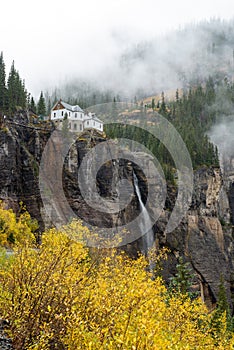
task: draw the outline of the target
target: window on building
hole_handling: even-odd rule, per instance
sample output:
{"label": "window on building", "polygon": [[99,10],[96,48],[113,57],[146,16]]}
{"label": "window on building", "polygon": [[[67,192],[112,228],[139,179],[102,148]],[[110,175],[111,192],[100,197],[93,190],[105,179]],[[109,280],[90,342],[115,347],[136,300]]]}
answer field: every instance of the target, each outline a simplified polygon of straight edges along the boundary
{"label": "window on building", "polygon": [[63,112],[64,114],[63,110],[61,114],[63,117]]}
{"label": "window on building", "polygon": [[77,130],[77,124],[74,124],[74,130]]}
{"label": "window on building", "polygon": [[71,129],[71,123],[69,123],[69,129]]}
{"label": "window on building", "polygon": [[75,118],[77,118],[77,113],[75,113]]}
{"label": "window on building", "polygon": [[82,113],[80,116],[81,116],[81,120],[83,116],[82,117]]}
{"label": "window on building", "polygon": [[69,115],[70,117],[70,113],[69,111]]}
{"label": "window on building", "polygon": [[82,131],[82,124],[80,124],[80,131]]}
{"label": "window on building", "polygon": [[87,125],[89,125],[89,121],[87,121]]}
{"label": "window on building", "polygon": [[56,111],[54,114],[54,119],[56,116]]}

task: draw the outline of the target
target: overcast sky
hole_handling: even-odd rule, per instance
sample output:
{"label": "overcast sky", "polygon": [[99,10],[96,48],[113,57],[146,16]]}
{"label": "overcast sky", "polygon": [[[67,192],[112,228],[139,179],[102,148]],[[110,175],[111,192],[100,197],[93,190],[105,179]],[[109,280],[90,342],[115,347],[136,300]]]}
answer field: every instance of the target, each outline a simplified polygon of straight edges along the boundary
{"label": "overcast sky", "polygon": [[120,51],[134,43],[145,39],[149,39],[184,25],[190,22],[195,22],[213,17],[218,17],[222,19],[229,19],[234,17],[234,5],[233,0],[198,0],[194,1],[182,0],[77,0],[42,0],[38,1],[22,0],[9,0],[1,2],[0,35],[0,51],[3,51],[8,70],[13,58],[22,78],[25,78],[28,90],[37,95],[40,90],[71,77],[82,75],[91,77],[98,71],[111,64]]}

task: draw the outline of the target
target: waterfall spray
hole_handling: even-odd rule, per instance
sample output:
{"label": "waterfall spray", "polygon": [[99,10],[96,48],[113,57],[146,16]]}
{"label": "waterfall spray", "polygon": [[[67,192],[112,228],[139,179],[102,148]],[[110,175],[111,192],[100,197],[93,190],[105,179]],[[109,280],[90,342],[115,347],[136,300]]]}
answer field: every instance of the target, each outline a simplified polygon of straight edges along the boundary
{"label": "waterfall spray", "polygon": [[139,187],[138,180],[137,176],[136,175],[134,171],[133,173],[133,181],[138,200],[140,205],[140,209],[143,215],[143,219],[140,224],[140,229],[143,235],[143,253],[147,255],[147,254],[149,250],[153,245],[154,241],[154,236],[152,228],[146,232],[146,227],[152,227],[151,220],[148,212],[146,208],[143,203]]}

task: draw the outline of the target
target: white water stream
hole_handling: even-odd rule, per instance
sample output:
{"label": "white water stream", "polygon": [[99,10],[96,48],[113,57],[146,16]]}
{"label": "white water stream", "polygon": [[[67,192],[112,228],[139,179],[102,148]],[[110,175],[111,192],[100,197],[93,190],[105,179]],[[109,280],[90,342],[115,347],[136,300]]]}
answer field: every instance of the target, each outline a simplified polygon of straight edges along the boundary
{"label": "white water stream", "polygon": [[[143,238],[143,253],[147,255],[147,253],[152,246],[153,246],[154,240],[154,233],[153,233],[151,220],[149,214],[142,201],[142,199],[140,191],[137,177],[135,173],[133,173],[133,175],[134,185],[139,202],[142,215],[143,219],[140,224],[140,229],[143,235],[142,240]],[[150,227],[150,230],[147,229]]]}

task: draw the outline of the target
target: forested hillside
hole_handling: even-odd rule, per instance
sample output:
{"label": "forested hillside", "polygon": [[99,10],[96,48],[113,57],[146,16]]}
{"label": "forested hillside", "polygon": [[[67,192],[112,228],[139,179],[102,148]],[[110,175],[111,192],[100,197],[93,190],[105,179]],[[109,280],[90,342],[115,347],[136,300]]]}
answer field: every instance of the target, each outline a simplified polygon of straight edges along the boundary
{"label": "forested hillside", "polygon": [[33,96],[28,92],[26,88],[24,79],[21,78],[19,72],[15,67],[15,63],[13,60],[10,70],[9,75],[6,74],[5,64],[3,56],[3,52],[1,52],[0,57],[0,116],[6,115],[9,117],[13,117],[15,112],[18,110],[30,110],[35,113],[39,115],[46,115],[46,105],[44,97],[42,91],[39,98],[38,103],[36,103]]}
{"label": "forested hillside", "polygon": [[5,64],[3,58],[3,53],[1,53],[0,58],[0,112],[2,113],[7,112],[11,113],[15,112],[17,106],[19,106],[23,109],[26,108],[27,100],[27,93],[24,82],[21,78],[18,72],[15,67],[14,61],[13,61],[8,78],[6,84],[6,79]]}
{"label": "forested hillside", "polygon": [[[126,137],[142,143],[154,153],[160,161],[166,171],[168,178],[173,174],[173,169],[174,165],[168,152],[163,145],[150,134],[141,129],[137,128],[137,121],[140,120],[144,123],[150,123],[151,131],[158,126],[153,122],[158,112],[170,121],[179,132],[187,146],[195,169],[200,166],[204,165],[211,166],[219,166],[218,149],[209,141],[208,133],[212,125],[217,124],[221,117],[230,115],[234,100],[234,87],[232,83],[226,80],[215,81],[211,77],[202,85],[200,84],[192,86],[180,95],[179,90],[175,92],[174,100],[165,101],[164,92],[156,105],[154,97],[150,104],[136,103],[132,105],[127,112],[123,112],[120,116],[112,119],[120,123],[107,125],[106,129],[107,135],[113,138],[118,137]],[[112,103],[112,113],[116,113],[118,103]],[[125,125],[126,117],[134,125]],[[222,106],[218,101],[223,100]]]}

